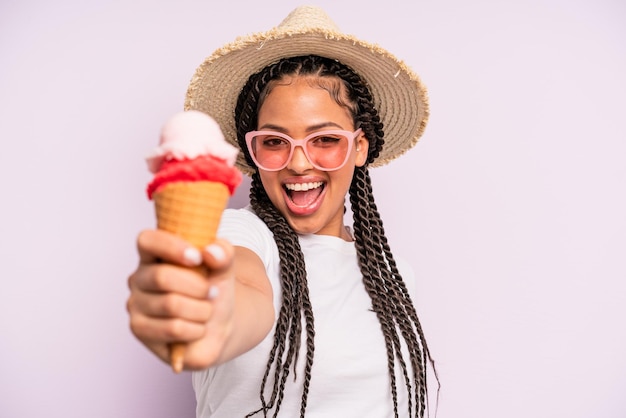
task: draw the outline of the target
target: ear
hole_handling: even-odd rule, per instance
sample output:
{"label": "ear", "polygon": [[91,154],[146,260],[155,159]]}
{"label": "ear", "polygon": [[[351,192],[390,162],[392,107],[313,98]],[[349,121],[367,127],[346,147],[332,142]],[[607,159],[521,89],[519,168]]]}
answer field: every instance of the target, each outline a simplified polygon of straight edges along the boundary
{"label": "ear", "polygon": [[365,136],[365,134],[361,132],[355,140],[356,150],[356,155],[355,166],[362,167],[366,163],[368,155],[369,146],[369,142]]}

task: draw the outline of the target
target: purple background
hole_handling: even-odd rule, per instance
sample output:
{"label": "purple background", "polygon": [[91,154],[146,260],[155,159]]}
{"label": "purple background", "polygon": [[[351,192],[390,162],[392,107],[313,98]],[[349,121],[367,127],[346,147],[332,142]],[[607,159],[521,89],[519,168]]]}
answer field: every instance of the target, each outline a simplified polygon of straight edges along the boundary
{"label": "purple background", "polygon": [[[626,4],[620,0],[471,1],[458,0],[369,2],[318,0],[343,30],[388,48],[416,70],[429,88],[433,114],[424,137],[415,149],[387,167],[374,170],[375,193],[394,252],[412,261],[419,283],[419,310],[443,382],[438,418],[623,418],[626,414],[626,188],[624,101],[626,94]],[[134,240],[139,229],[154,226],[153,208],[143,192],[149,176],[142,158],[156,143],[161,124],[182,106],[187,85],[196,67],[213,50],[243,34],[265,30],[277,24],[296,4],[289,1],[248,2],[172,1],[3,1],[0,5],[0,174],[3,196],[0,206],[0,417],[172,418],[194,416],[194,400],[188,374],[174,375],[130,335],[126,310],[127,278],[137,264]],[[247,202],[245,184],[230,204],[239,207]]]}

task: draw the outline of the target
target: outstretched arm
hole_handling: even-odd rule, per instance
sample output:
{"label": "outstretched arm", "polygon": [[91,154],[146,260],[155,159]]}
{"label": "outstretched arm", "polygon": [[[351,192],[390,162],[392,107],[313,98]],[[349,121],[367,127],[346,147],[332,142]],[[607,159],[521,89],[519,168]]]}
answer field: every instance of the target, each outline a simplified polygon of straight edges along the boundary
{"label": "outstretched arm", "polygon": [[[272,288],[261,260],[254,252],[242,247],[234,247],[224,240],[219,240],[200,253],[183,240],[166,232],[155,230],[145,230],[139,236],[137,242],[140,260],[139,266],[129,278],[130,295],[127,304],[132,332],[143,344],[165,362],[169,362],[168,345],[174,342],[186,343],[184,368],[190,370],[204,369],[227,361],[249,350],[261,342],[271,329],[274,319]],[[207,274],[202,274],[191,268],[203,264]]]}

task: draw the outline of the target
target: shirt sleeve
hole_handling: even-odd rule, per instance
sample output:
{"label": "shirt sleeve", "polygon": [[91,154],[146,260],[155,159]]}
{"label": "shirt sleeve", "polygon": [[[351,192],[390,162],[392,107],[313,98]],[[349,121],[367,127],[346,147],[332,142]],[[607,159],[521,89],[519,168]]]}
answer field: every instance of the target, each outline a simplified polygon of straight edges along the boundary
{"label": "shirt sleeve", "polygon": [[223,214],[218,231],[218,236],[226,239],[231,242],[234,246],[239,246],[247,248],[254,252],[267,264],[271,256],[271,250],[274,245],[273,235],[262,220],[257,217],[255,213],[248,208],[241,209],[226,209]]}

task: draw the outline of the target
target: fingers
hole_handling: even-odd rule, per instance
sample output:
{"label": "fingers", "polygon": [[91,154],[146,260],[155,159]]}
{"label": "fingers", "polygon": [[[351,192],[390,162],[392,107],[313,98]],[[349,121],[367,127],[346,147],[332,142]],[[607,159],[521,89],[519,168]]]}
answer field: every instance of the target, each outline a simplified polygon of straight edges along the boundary
{"label": "fingers", "polygon": [[158,264],[141,265],[129,278],[129,287],[132,291],[136,290],[142,292],[154,294],[157,293],[176,293],[190,297],[202,299],[206,298],[209,288],[206,278],[201,275],[196,271],[185,267],[162,263]]}
{"label": "fingers", "polygon": [[158,319],[177,318],[186,321],[201,323],[208,321],[211,316],[212,310],[212,305],[208,299],[201,299],[191,298],[175,293],[158,294],[138,293],[133,299],[130,309],[137,310],[146,316]]}
{"label": "fingers", "polygon": [[202,261],[202,256],[199,251],[181,238],[173,234],[160,230],[144,230],[139,235],[137,239],[137,247],[140,259],[140,264],[148,264],[163,261],[184,266],[192,267],[199,265]]}
{"label": "fingers", "polygon": [[209,270],[217,273],[222,272],[230,268],[232,265],[234,253],[234,248],[228,241],[218,238],[215,242],[207,246],[202,253],[204,263]]}
{"label": "fingers", "polygon": [[[140,313],[136,313],[130,316],[130,329],[136,337],[147,345],[152,346],[165,346],[170,343],[175,342],[191,342],[202,338],[206,332],[206,328],[205,324],[191,321],[187,321],[177,318],[157,318],[144,315]],[[162,354],[166,355],[168,353],[163,350]]]}
{"label": "fingers", "polygon": [[234,251],[233,247],[228,241],[218,238],[216,241],[200,251],[192,246],[180,237],[161,230],[144,230],[139,235],[137,239],[137,247],[140,259],[140,264],[151,264],[161,262],[167,262],[188,267],[197,267],[204,261],[205,265],[212,270],[222,270],[228,268],[232,262]]}
{"label": "fingers", "polygon": [[[158,230],[147,230],[140,233],[137,239],[137,246],[140,258],[139,266],[130,276],[128,280],[130,295],[127,301],[127,309],[130,315],[130,327],[133,334],[166,363],[169,357],[168,344],[178,342],[188,344],[185,356],[185,363],[201,365],[214,360],[223,346],[224,337],[231,321],[234,296],[234,269],[233,265],[234,249],[230,243],[220,239],[199,251],[177,236]],[[214,353],[207,355],[207,351]],[[212,347],[209,351],[207,345]]]}
{"label": "fingers", "polygon": [[[201,252],[194,249],[198,254],[192,257],[199,257],[198,261],[190,261],[189,250],[193,248],[186,242],[169,234],[149,230],[141,233],[138,239],[138,246],[141,260],[138,268],[129,278],[129,286],[131,290],[136,288],[146,292],[174,292],[197,298],[205,298],[209,289],[209,284],[206,279],[210,281],[218,281],[233,276],[229,271],[232,267],[234,250],[231,244],[225,240],[219,239]],[[171,263],[182,262],[186,264],[185,269]],[[204,265],[189,266],[189,264],[199,264],[204,261]],[[199,280],[198,272],[202,274],[204,280]]]}
{"label": "fingers", "polygon": [[[202,338],[206,331],[206,324],[211,318],[214,308],[213,304],[207,296],[209,286],[206,279],[199,275],[183,268],[164,265],[160,265],[158,270],[171,270],[178,271],[179,275],[173,276],[174,280],[160,282],[172,284],[159,285],[159,280],[151,280],[151,275],[140,272],[131,277],[131,293],[127,301],[127,309],[130,315],[130,327],[133,334],[160,357],[167,362],[167,352],[164,348],[166,344],[173,342],[189,342]],[[163,288],[171,288],[175,291],[163,292]],[[183,289],[179,292],[175,292],[182,283]],[[156,273],[156,277],[163,277],[168,275]],[[187,288],[183,287],[185,282],[192,284]],[[190,280],[179,280],[185,278]]]}

